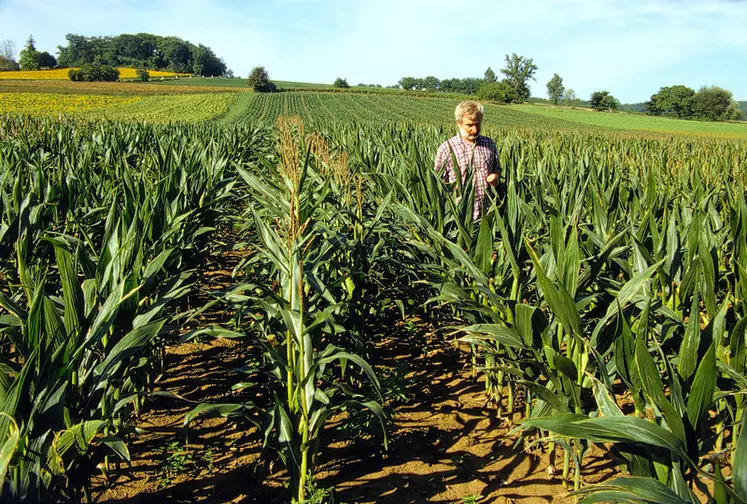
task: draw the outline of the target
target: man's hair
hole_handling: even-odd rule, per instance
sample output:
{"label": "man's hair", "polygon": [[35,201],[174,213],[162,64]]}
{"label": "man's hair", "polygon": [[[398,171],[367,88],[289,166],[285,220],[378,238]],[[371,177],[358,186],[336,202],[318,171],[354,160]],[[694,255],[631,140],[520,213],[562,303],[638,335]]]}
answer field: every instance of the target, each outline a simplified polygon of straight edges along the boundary
{"label": "man's hair", "polygon": [[461,123],[464,116],[478,116],[481,120],[484,112],[484,108],[482,104],[478,102],[469,100],[470,101],[464,101],[458,104],[455,110],[455,118],[458,123]]}

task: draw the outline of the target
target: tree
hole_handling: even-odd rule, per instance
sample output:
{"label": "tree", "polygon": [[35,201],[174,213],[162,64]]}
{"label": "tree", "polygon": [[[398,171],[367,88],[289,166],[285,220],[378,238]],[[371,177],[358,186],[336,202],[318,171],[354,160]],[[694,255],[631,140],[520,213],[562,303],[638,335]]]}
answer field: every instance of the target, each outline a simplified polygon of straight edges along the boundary
{"label": "tree", "polygon": [[221,76],[225,74],[226,69],[226,65],[224,61],[216,56],[214,52],[209,47],[199,44],[192,52],[194,61],[193,66],[193,73],[203,76]]}
{"label": "tree", "polygon": [[173,71],[179,73],[188,73],[192,71],[193,67],[192,63],[193,59],[192,49],[190,48],[190,44],[177,37],[169,36],[161,39],[157,42],[157,46],[162,55],[163,62]]}
{"label": "tree", "polygon": [[20,69],[19,64],[13,60],[8,59],[5,57],[0,55],[0,71],[15,71]]}
{"label": "tree", "polygon": [[0,71],[12,71],[19,70],[19,65],[15,59],[15,44],[13,40],[9,39],[5,39],[0,42]]}
{"label": "tree", "polygon": [[693,112],[695,117],[706,120],[714,121],[727,119],[727,113],[733,101],[731,92],[717,86],[706,87],[704,86],[693,96]]}
{"label": "tree", "polygon": [[565,91],[563,100],[565,105],[565,106],[569,106],[572,107],[576,104],[577,99],[575,91],[571,88],[569,88]]}
{"label": "tree", "polygon": [[729,106],[722,117],[723,120],[744,120],[745,115],[740,107],[738,102],[732,100]]}
{"label": "tree", "polygon": [[547,86],[548,95],[550,100],[556,106],[562,98],[565,91],[562,78],[556,73],[555,73],[552,78],[548,81]]}
{"label": "tree", "polygon": [[423,88],[432,91],[438,90],[440,82],[435,76],[428,76],[423,79]]}
{"label": "tree", "polygon": [[615,111],[619,106],[619,101],[612,96],[608,91],[597,91],[592,93],[590,101],[591,108],[597,111]]}
{"label": "tree", "polygon": [[658,93],[651,96],[650,100],[644,103],[644,112],[651,115],[662,115],[683,118],[691,118],[693,115],[693,108],[695,91],[687,86],[681,85],[666,87],[661,87]]}
{"label": "tree", "polygon": [[492,83],[497,81],[496,75],[493,70],[489,66],[488,68],[485,72],[484,77],[485,82],[488,83]]}
{"label": "tree", "polygon": [[500,70],[506,77],[506,82],[510,85],[513,90],[518,102],[524,102],[530,95],[528,84],[529,79],[535,80],[534,75],[538,68],[533,62],[533,59],[524,57],[513,53],[510,57],[507,53],[505,57],[506,67]]}
{"label": "tree", "polygon": [[350,86],[348,83],[346,79],[338,77],[335,81],[333,85],[337,88],[349,88]]}
{"label": "tree", "polygon": [[15,53],[16,49],[15,42],[10,39],[5,39],[0,42],[0,56],[8,60],[15,61]]}
{"label": "tree", "polygon": [[405,90],[412,90],[415,86],[416,83],[414,78],[412,77],[404,77],[400,79],[399,84],[400,87]]}
{"label": "tree", "polygon": [[38,65],[40,69],[48,68],[52,68],[56,67],[57,63],[56,58],[46,51],[39,53],[38,58]]}
{"label": "tree", "polygon": [[276,89],[274,84],[270,81],[268,73],[263,66],[253,67],[248,79],[248,84],[257,92],[274,92]]}
{"label": "tree", "polygon": [[514,91],[510,85],[504,80],[500,82],[490,82],[485,84],[478,90],[477,95],[480,100],[486,100],[504,103],[510,103],[514,97]]}
{"label": "tree", "polygon": [[39,53],[35,47],[35,42],[32,35],[30,35],[23,50],[20,51],[19,63],[21,70],[39,70]]}
{"label": "tree", "polygon": [[77,82],[112,81],[116,81],[119,77],[119,70],[107,65],[84,64],[78,69],[71,68],[68,72],[69,79]]}

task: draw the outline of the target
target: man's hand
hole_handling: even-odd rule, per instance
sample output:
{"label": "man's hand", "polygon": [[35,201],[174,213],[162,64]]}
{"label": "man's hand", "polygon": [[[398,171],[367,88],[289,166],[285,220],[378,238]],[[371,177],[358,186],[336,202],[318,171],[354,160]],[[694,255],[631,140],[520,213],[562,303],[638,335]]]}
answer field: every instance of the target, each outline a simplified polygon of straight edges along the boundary
{"label": "man's hand", "polygon": [[486,178],[486,182],[493,187],[497,186],[499,181],[498,176],[496,173],[489,173]]}

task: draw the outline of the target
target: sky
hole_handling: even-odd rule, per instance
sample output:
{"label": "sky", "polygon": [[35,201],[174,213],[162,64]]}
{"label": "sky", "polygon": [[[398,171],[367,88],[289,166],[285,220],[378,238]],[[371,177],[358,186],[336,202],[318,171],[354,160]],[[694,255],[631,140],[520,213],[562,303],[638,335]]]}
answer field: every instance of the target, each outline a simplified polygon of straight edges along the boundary
{"label": "sky", "polygon": [[521,1],[397,0],[39,0],[0,0],[0,40],[14,40],[17,54],[32,34],[38,50],[56,54],[58,45],[66,45],[65,35],[104,36],[143,32],[166,36],[172,35],[211,48],[237,76],[246,77],[254,66],[264,66],[273,80],[331,83],[340,76],[353,85],[358,83],[392,85],[404,76],[445,78],[482,77],[489,66],[500,77],[507,53],[531,58],[538,69],[530,84],[532,96],[547,97],[546,84],[555,73],[560,75],[566,88],[572,88],[578,98],[588,99],[593,91],[607,90],[624,104],[646,101],[663,86],[682,84],[695,89],[715,85],[731,90],[736,100],[747,100],[747,0],[525,0]]}

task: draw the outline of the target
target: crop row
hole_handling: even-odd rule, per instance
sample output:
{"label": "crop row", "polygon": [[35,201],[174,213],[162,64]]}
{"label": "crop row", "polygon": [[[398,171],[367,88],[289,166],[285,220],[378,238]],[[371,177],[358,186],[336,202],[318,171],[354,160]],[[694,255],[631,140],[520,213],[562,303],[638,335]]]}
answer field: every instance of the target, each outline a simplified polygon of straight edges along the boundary
{"label": "crop row", "polygon": [[131,121],[146,121],[151,123],[196,122],[210,120],[226,113],[229,106],[236,98],[236,91],[232,92],[192,94],[183,94],[171,96],[160,95],[138,96],[99,95],[93,94],[77,95],[69,94],[33,93],[0,93],[0,113],[9,113],[39,116],[49,116],[68,115],[87,120],[105,119]]}
{"label": "crop row", "polygon": [[[308,125],[320,125],[338,123],[354,123],[367,124],[382,123],[390,121],[440,125],[448,126],[454,123],[454,107],[460,101],[456,99],[415,97],[399,95],[308,92],[285,92],[270,94],[257,94],[244,115],[244,119],[250,122],[257,122],[271,124],[280,116],[294,115],[299,117]],[[549,126],[560,128],[572,127],[571,123],[532,115],[504,107],[486,104],[485,121],[486,127],[526,127]]]}

